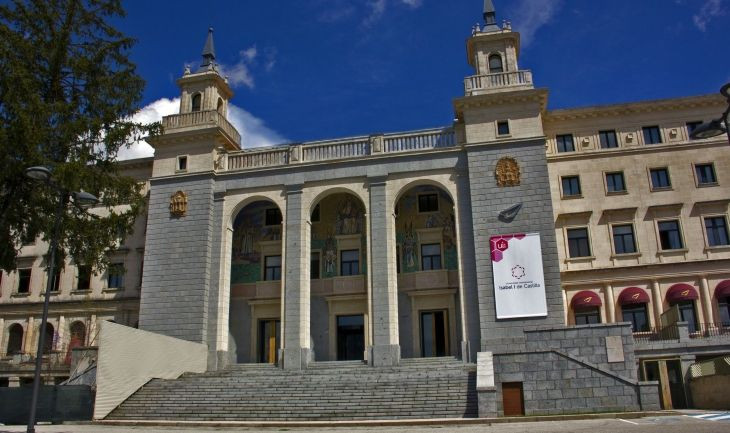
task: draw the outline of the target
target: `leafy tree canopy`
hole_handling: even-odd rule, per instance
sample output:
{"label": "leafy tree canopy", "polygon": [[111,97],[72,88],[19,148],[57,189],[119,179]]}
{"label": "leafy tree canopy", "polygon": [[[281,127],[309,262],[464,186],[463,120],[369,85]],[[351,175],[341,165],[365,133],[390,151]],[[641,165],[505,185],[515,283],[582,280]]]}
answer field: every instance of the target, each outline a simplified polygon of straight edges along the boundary
{"label": "leafy tree canopy", "polygon": [[97,208],[85,212],[69,203],[63,216],[59,244],[61,256],[71,256],[75,261],[103,269],[108,263],[107,253],[118,245],[120,234],[131,233],[133,222],[145,205],[140,184],[134,179],[121,174],[117,161],[118,150],[141,137],[159,133],[159,124],[145,125],[130,121],[140,104],[144,83],[128,56],[134,41],[114,28],[109,22],[125,15],[119,0],[13,0],[0,4],[0,143],[0,267],[8,271],[16,268],[16,259],[23,240],[50,239],[59,197],[58,191],[47,185],[27,179],[23,171],[30,166],[46,166],[52,170],[54,183],[64,191],[88,191],[102,200]]}

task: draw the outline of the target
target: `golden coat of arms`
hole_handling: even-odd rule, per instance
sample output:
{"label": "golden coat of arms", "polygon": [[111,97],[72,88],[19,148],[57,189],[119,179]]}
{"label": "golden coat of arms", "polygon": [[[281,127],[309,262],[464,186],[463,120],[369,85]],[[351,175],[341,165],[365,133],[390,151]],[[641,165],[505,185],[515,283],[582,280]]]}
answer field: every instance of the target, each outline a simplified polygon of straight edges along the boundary
{"label": "golden coat of arms", "polygon": [[186,215],[188,202],[186,193],[182,191],[178,191],[171,196],[170,203],[170,212],[172,216],[178,217],[182,217]]}
{"label": "golden coat of arms", "polygon": [[510,157],[503,157],[497,163],[495,173],[496,180],[499,187],[504,187],[519,186],[521,181],[521,174],[519,165],[515,159]]}

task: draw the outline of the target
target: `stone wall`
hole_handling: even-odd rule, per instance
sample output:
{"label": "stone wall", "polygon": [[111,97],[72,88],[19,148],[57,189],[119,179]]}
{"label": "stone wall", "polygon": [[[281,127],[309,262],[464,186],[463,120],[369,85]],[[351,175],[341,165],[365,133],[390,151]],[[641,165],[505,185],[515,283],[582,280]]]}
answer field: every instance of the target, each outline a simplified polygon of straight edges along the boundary
{"label": "stone wall", "polygon": [[699,409],[718,410],[730,410],[730,394],[727,389],[730,389],[730,375],[716,375],[692,378],[690,384],[694,407]]}

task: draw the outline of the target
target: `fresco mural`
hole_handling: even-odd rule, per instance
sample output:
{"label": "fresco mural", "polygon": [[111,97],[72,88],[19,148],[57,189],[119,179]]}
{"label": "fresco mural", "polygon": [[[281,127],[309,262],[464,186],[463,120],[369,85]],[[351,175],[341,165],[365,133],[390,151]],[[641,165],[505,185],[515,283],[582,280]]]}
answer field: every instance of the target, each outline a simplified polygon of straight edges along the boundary
{"label": "fresco mural", "polygon": [[[420,270],[418,229],[443,228],[442,247],[443,245],[442,258],[444,268],[450,270],[456,270],[458,266],[455,220],[451,198],[441,189],[430,186],[419,186],[408,191],[399,201],[396,222],[396,241],[401,254],[401,273],[416,272]],[[439,206],[438,212],[418,213],[418,194],[429,194],[437,193]]]}
{"label": "fresco mural", "polygon": [[266,209],[276,207],[272,202],[260,201],[251,204],[242,209],[234,221],[234,225],[231,267],[231,284],[239,284],[254,283],[263,279],[261,267],[261,251],[258,243],[262,241],[271,241],[282,240],[282,230],[280,225],[274,226],[265,226],[265,217]]}
{"label": "fresco mural", "polygon": [[360,271],[362,275],[367,272],[366,268],[365,237],[364,206],[358,198],[346,193],[339,193],[324,198],[319,204],[319,221],[312,221],[311,249],[321,251],[321,278],[331,278],[339,275],[338,265],[339,257],[337,246],[337,236],[344,235],[361,235],[360,262]]}

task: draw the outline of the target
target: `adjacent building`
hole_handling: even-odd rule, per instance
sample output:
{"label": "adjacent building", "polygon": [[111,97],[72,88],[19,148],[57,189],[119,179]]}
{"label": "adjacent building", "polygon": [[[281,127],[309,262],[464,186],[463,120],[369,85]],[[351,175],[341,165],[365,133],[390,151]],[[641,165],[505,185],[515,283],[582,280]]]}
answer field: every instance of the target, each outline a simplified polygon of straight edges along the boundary
{"label": "adjacent building", "polygon": [[[364,360],[374,368],[398,366],[403,359],[452,356],[489,370],[487,385],[480,390],[480,414],[505,415],[512,410],[508,395],[522,399],[522,413],[539,414],[640,408],[652,391],[642,381],[659,381],[663,407],[692,405],[686,380],[691,363],[730,352],[730,246],[728,224],[730,154],[726,137],[691,141],[689,131],[725,109],[718,95],[548,111],[548,89],[535,88],[531,71],[519,68],[519,33],[497,23],[491,2],[485,2],[485,27],[476,26],[467,42],[467,55],[476,75],[465,78],[465,95],[454,100],[455,122],[451,126],[429,130],[355,137],[251,149],[226,118],[232,91],[216,67],[211,33],[199,69],[180,78],[180,113],[163,119],[164,134],[151,140],[155,158],[123,162],[125,171],[147,185],[148,208],[131,237],[112,253],[112,265],[103,276],[70,262],[65,263],[52,298],[50,322],[45,330],[38,329],[45,278],[44,242],[31,242],[22,248],[17,271],[2,275],[0,306],[0,385],[17,386],[29,381],[39,331],[48,334],[47,380],[67,377],[70,349],[94,344],[99,322],[104,320],[207,345],[209,371],[224,370],[233,364],[274,363],[295,372],[322,361]],[[505,277],[497,264],[528,240],[538,259],[516,263]],[[610,387],[617,391],[609,396],[596,389]]]}

